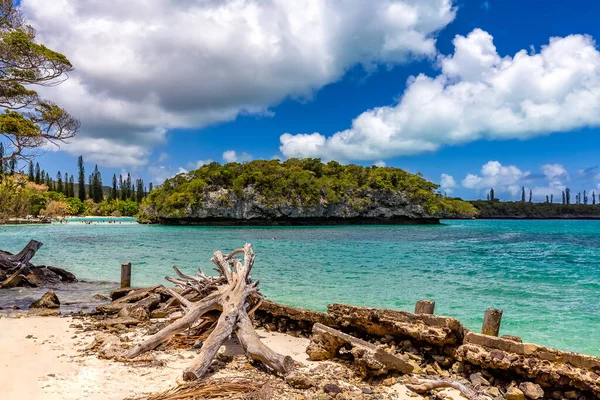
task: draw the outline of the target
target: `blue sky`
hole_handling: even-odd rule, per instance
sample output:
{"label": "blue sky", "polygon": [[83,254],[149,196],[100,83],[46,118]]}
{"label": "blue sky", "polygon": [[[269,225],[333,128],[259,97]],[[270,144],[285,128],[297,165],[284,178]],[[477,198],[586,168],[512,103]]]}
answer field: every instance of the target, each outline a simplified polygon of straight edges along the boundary
{"label": "blue sky", "polygon": [[[82,139],[57,151],[48,151],[38,160],[45,170],[75,173],[77,154],[83,154],[90,172],[97,161],[107,183],[115,172],[129,171],[148,182],[161,180],[183,169],[188,170],[208,160],[278,158],[295,155],[316,156],[367,165],[378,162],[423,174],[427,179],[444,184],[443,190],[464,198],[483,198],[491,185],[500,199],[519,198],[521,185],[533,190],[537,201],[568,186],[574,191],[599,190],[600,177],[599,124],[592,113],[565,117],[571,110],[564,99],[570,92],[580,95],[582,90],[595,97],[600,68],[596,69],[595,39],[600,38],[600,3],[595,1],[523,0],[468,0],[452,3],[452,10],[446,10],[449,22],[442,18],[421,21],[441,28],[437,32],[414,28],[436,42],[430,49],[427,41],[405,44],[388,53],[379,42],[392,38],[405,42],[415,33],[390,25],[387,31],[340,27],[341,34],[313,55],[314,66],[302,58],[292,64],[248,65],[223,50],[231,36],[221,37],[218,29],[205,26],[201,38],[185,30],[181,33],[191,44],[180,52],[190,51],[200,39],[203,44],[196,59],[190,59],[189,69],[181,67],[183,55],[171,44],[158,41],[131,42],[131,55],[118,62],[118,57],[128,53],[127,44],[116,43],[106,51],[98,50],[92,36],[67,45],[60,40],[66,29],[57,22],[59,17],[42,0],[23,0],[23,7],[43,42],[64,53],[75,63],[76,73],[65,86],[43,92],[76,114],[81,111]],[[538,54],[552,37],[565,38],[579,34],[590,36],[559,46],[543,60],[545,66],[522,71],[524,84],[501,85],[474,100],[449,104],[451,115],[456,106],[465,117],[459,121],[447,122],[434,106],[423,112],[423,121],[402,127],[405,118],[421,113],[418,102],[425,92],[414,92],[417,99],[410,113],[396,108],[407,89],[407,79],[422,74],[433,79],[443,75],[447,85],[489,82],[479,77],[499,69],[503,58],[524,50],[528,55]],[[507,133],[499,120],[492,124],[484,120],[490,111],[521,104],[530,97],[534,103],[560,108],[546,117],[520,121]],[[453,41],[458,34],[465,38],[464,51],[494,42],[497,58],[494,64],[472,70],[475,60],[458,58],[459,52]],[[568,59],[586,51],[591,57],[588,70],[573,66],[572,74],[541,77],[555,60]],[[101,8],[85,9],[85,2],[73,0],[72,19],[84,23],[100,13],[106,20],[122,18],[130,10],[120,9],[120,18]],[[133,67],[150,46],[155,53],[146,60],[164,59],[166,67],[144,81],[147,70]],[[366,112],[390,105],[388,123],[383,129],[375,117],[357,128],[352,121]],[[328,141],[334,134],[350,129],[353,140],[341,144]],[[309,44],[300,41],[287,56],[291,60]],[[557,96],[544,103],[544,93],[534,93],[540,85]],[[394,139],[400,135],[427,141],[415,145],[413,141]],[[157,109],[144,105],[154,96],[159,98]],[[282,147],[284,134],[288,132],[293,143]],[[389,129],[394,130],[388,142],[379,142]],[[366,38],[358,43],[343,39],[361,35]],[[263,25],[270,22],[268,13],[258,19]],[[331,29],[333,22],[324,18],[324,29]],[[318,147],[311,147],[312,139],[324,140]],[[298,10],[288,11],[296,18],[302,18]],[[433,9],[444,1],[431,0]],[[227,85],[243,76],[243,83]],[[557,89],[549,87],[558,76]],[[539,77],[539,85],[526,85]],[[455,130],[465,137],[456,140]],[[498,95],[499,87],[509,92]],[[148,12],[147,19],[159,18]],[[499,83],[502,76],[489,79]],[[382,50],[369,53],[380,45]]]}

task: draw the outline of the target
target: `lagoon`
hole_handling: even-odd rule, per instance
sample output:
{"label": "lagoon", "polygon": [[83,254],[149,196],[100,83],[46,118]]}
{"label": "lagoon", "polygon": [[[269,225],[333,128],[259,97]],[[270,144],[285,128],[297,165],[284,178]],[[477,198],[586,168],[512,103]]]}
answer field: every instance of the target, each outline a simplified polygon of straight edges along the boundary
{"label": "lagoon", "polygon": [[[328,303],[338,302],[412,311],[418,299],[436,300],[436,314],[454,316],[472,330],[480,329],[485,307],[503,308],[504,315],[501,334],[520,335],[526,341],[600,356],[600,221],[557,221],[451,220],[435,226],[226,227],[185,227],[141,225],[127,221],[121,224],[95,223],[89,225],[76,221],[65,224],[0,226],[0,248],[17,252],[32,238],[45,243],[33,261],[37,263],[67,268],[81,279],[97,282],[118,282],[121,262],[133,262],[133,285],[138,286],[164,283],[163,276],[172,273],[171,266],[176,265],[190,274],[200,265],[207,273],[213,269],[209,259],[215,249],[228,251],[250,241],[257,255],[252,277],[261,281],[262,292],[272,300],[291,305],[324,311]],[[8,293],[0,294],[0,307],[9,305]],[[93,291],[87,286],[81,295],[89,297]],[[99,284],[98,289],[106,291],[112,284]]]}

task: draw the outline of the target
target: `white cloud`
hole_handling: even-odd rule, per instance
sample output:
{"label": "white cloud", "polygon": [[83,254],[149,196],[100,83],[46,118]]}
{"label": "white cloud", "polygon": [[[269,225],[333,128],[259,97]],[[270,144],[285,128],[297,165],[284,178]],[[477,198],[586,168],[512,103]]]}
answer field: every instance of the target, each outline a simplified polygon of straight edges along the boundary
{"label": "white cloud", "polygon": [[451,190],[457,186],[455,179],[452,176],[448,174],[442,173],[440,179],[440,188],[447,194],[449,194],[453,192],[453,190]]}
{"label": "white cloud", "polygon": [[165,180],[173,177],[179,174],[188,172],[187,170],[181,167],[175,169],[169,166],[163,165],[150,165],[147,169],[152,182],[155,186],[164,183]]}
{"label": "white cloud", "polygon": [[466,188],[481,190],[488,190],[493,187],[496,193],[507,192],[514,196],[520,192],[523,181],[530,174],[529,171],[523,171],[513,165],[503,166],[499,161],[490,161],[481,167],[480,175],[472,174],[468,174],[462,181],[462,186]]}
{"label": "white cloud", "polygon": [[214,161],[211,159],[206,159],[202,160],[198,160],[195,165],[196,170],[197,169],[200,168],[205,165],[212,163]]}
{"label": "white cloud", "polygon": [[[435,34],[454,19],[456,11],[451,0],[360,0],[349,2],[341,0],[212,0],[168,0],[160,1],[134,0],[117,2],[93,0],[22,0],[21,5],[30,23],[37,29],[40,42],[66,55],[76,68],[70,80],[59,86],[41,92],[56,101],[82,120],[81,138],[107,141],[118,146],[141,146],[146,156],[151,148],[165,141],[165,131],[174,128],[202,127],[213,123],[234,120],[239,114],[271,115],[269,108],[287,98],[310,98],[317,89],[340,79],[351,66],[362,65],[369,71],[379,65],[391,66],[415,58],[435,56]],[[122,164],[132,160],[122,159]]]}
{"label": "white cloud", "polygon": [[438,149],[443,146],[461,144],[482,139],[525,139],[554,132],[571,130],[583,127],[600,125],[600,55],[592,38],[584,35],[572,35],[562,38],[554,38],[536,54],[523,50],[512,56],[501,57],[494,46],[492,35],[476,28],[465,37],[458,35],[454,40],[455,52],[451,56],[439,56],[440,73],[435,79],[422,74],[409,79],[407,88],[397,104],[371,109],[354,119],[350,128],[336,133],[328,138],[318,133],[293,135],[285,132],[280,138],[280,150],[286,157],[321,157],[326,159],[367,160],[414,154]]}
{"label": "white cloud", "polygon": [[381,160],[374,162],[374,164],[375,166],[380,167],[385,167],[386,165],[385,161]]}
{"label": "white cloud", "polygon": [[223,153],[222,157],[224,162],[226,163],[235,162],[239,162],[241,163],[246,162],[252,160],[252,156],[249,154],[245,152],[243,152],[239,154],[234,150],[228,150]]}
{"label": "white cloud", "polygon": [[158,160],[159,163],[161,163],[168,159],[169,157],[169,155],[167,153],[163,152],[161,153],[160,154]]}

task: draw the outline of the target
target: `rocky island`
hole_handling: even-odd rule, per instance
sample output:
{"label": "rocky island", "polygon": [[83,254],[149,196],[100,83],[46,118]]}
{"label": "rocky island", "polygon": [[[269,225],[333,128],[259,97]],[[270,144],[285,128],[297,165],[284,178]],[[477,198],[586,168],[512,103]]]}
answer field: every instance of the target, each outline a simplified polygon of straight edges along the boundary
{"label": "rocky island", "polygon": [[151,192],[140,208],[140,222],[180,225],[317,225],[340,224],[426,224],[439,223],[440,218],[470,218],[476,216],[477,210],[470,204],[460,200],[448,198],[437,192],[438,185],[428,181],[419,174],[412,174],[398,168],[373,166],[343,165],[334,161],[323,163],[318,159],[290,159],[284,162],[277,160],[258,160],[247,163],[207,164],[196,170],[170,178],[160,187]]}

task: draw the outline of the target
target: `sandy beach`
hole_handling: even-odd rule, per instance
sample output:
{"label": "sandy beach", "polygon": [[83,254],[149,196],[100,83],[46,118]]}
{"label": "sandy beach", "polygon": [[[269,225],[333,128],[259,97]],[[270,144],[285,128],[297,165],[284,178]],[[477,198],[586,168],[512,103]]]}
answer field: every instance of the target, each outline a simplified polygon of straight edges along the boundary
{"label": "sandy beach", "polygon": [[[119,400],[138,397],[164,391],[176,385],[181,379],[182,371],[196,355],[195,351],[155,352],[157,359],[165,363],[163,367],[151,366],[129,365],[110,360],[101,359],[85,350],[94,340],[94,332],[77,333],[81,320],[70,317],[34,317],[10,318],[2,317],[0,321],[0,352],[3,356],[0,365],[0,374],[4,382],[0,389],[0,398],[9,400],[16,399],[75,400],[83,399],[96,400]],[[259,331],[262,340],[275,351],[291,356],[294,360],[303,364],[302,370],[310,370],[325,363],[310,362],[305,353],[309,340],[305,338],[296,338],[282,333]],[[406,388],[399,383],[386,389],[392,398],[399,399],[421,398],[413,393],[410,397]],[[228,344],[226,352],[232,355],[242,354],[240,346]],[[219,374],[229,374],[228,370]]]}

